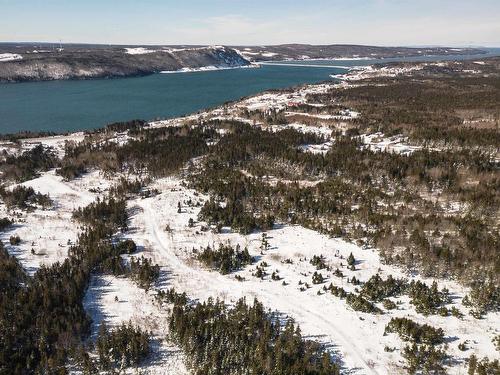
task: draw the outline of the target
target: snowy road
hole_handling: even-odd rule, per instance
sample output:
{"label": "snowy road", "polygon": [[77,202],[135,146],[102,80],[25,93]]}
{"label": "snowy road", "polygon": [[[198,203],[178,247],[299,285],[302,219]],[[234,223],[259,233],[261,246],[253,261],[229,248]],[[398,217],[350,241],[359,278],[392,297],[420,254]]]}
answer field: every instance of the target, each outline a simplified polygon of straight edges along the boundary
{"label": "snowy road", "polygon": [[[433,315],[425,317],[417,313],[407,297],[401,297],[398,309],[379,315],[367,314],[352,310],[345,301],[323,291],[323,286],[332,283],[352,293],[357,287],[345,280],[354,276],[363,282],[378,272],[385,278],[390,274],[396,277],[408,277],[402,270],[382,264],[376,250],[362,248],[339,239],[330,238],[319,233],[299,226],[277,226],[274,230],[267,232],[270,249],[260,254],[261,233],[254,233],[245,236],[225,230],[220,234],[201,230],[202,223],[196,222],[201,205],[207,198],[183,186],[178,178],[158,180],[154,186],[162,193],[154,198],[136,199],[130,202],[132,212],[131,231],[126,235],[138,243],[144,254],[162,266],[168,276],[167,287],[173,287],[180,292],[186,292],[191,298],[204,301],[210,297],[233,303],[244,296],[250,303],[255,297],[267,307],[295,320],[306,337],[323,343],[341,362],[345,371],[352,374],[395,374],[403,372],[400,349],[385,352],[384,347],[401,348],[403,344],[397,335],[384,335],[384,328],[392,317],[406,317],[442,328],[450,341],[449,352],[458,363],[465,365],[465,359],[473,352],[480,357],[495,351],[489,334],[500,331],[498,315],[491,314],[479,321],[469,316],[463,306],[457,305],[465,316],[461,319]],[[268,274],[277,271],[286,285],[267,276],[262,280],[253,276],[256,263],[236,273],[245,279],[242,283],[234,278],[234,274],[226,275],[205,269],[193,258],[192,249],[227,243],[247,247],[258,263],[266,261]],[[312,285],[311,278],[315,268],[309,261],[313,255],[323,255],[333,271],[320,270],[327,281],[321,285]],[[451,281],[440,280],[441,286],[449,288],[459,301],[464,289]],[[354,272],[345,268],[345,260],[351,252],[359,262]],[[469,342],[470,348],[466,353],[458,349],[458,337]],[[337,268],[342,269],[345,278],[335,277],[332,272]],[[463,373],[461,365],[449,369],[451,374]],[[304,291],[299,290],[307,282],[311,287]],[[192,228],[187,225],[190,218],[196,223]],[[178,213],[178,202],[183,207]],[[424,280],[427,284],[433,280]],[[293,262],[283,262],[289,259]]]}
{"label": "snowy road", "polygon": [[250,300],[256,297],[268,307],[289,315],[299,323],[305,335],[309,335],[328,345],[334,344],[339,352],[346,367],[360,369],[359,373],[368,374],[386,374],[386,369],[372,368],[365,358],[371,346],[379,344],[365,339],[366,345],[362,345],[358,342],[351,339],[352,335],[349,331],[351,324],[364,323],[355,318],[350,322],[335,319],[336,314],[335,309],[321,303],[318,298],[299,291],[292,286],[288,287],[285,294],[280,282],[263,282],[251,276],[244,282],[239,282],[229,276],[224,276],[216,272],[193,268],[189,261],[181,258],[176,251],[189,242],[185,236],[179,237],[167,234],[160,225],[162,221],[157,209],[152,206],[152,199],[140,201],[140,206],[143,210],[144,230],[144,240],[152,241],[151,246],[160,252],[176,283],[175,287],[186,292],[191,296],[204,299],[208,296],[226,297],[226,300],[234,301],[242,297],[246,297]]}

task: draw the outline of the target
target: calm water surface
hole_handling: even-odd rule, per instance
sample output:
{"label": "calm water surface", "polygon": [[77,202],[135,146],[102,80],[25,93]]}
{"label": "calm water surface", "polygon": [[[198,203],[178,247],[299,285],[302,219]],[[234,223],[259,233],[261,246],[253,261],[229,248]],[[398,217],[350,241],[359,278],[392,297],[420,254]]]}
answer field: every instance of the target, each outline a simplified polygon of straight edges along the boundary
{"label": "calm water surface", "polygon": [[0,85],[0,133],[11,133],[23,130],[64,131],[71,131],[101,127],[110,122],[139,118],[149,120],[157,118],[174,117],[190,113],[273,88],[282,88],[307,83],[313,83],[329,80],[329,75],[347,71],[342,69],[321,68],[264,66],[258,69],[240,69],[193,73],[159,74],[143,77],[102,80],[38,82]]}
{"label": "calm water surface", "polygon": [[431,61],[479,58],[500,55],[500,49],[490,49],[488,55],[474,56],[443,56],[370,60],[301,61],[300,64],[345,66],[345,69],[327,67],[279,66],[266,65],[259,69],[240,69],[205,72],[170,74],[158,74],[145,77],[102,80],[37,82],[13,84],[0,84],[0,133],[11,133],[25,130],[62,132],[97,128],[111,122],[128,120],[138,118],[149,120],[157,118],[169,118],[191,113],[272,88],[281,88],[308,83],[315,83],[331,79],[329,75],[347,72],[347,67],[394,61]]}

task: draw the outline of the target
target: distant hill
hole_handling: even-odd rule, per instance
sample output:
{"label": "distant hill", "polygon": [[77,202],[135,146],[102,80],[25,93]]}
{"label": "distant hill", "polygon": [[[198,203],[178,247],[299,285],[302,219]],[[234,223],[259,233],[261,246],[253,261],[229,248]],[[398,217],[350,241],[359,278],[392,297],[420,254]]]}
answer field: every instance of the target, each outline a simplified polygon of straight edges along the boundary
{"label": "distant hill", "polygon": [[293,59],[378,58],[433,55],[466,54],[478,54],[486,52],[478,49],[435,48],[382,47],[351,45],[316,45],[294,44],[267,46],[236,46],[232,47],[216,46],[125,46],[109,45],[30,43],[0,43],[0,82],[13,82],[123,77],[147,75],[164,71],[176,71],[184,69],[247,67],[251,62],[289,60]]}
{"label": "distant hill", "polygon": [[340,44],[332,45],[285,44],[283,45],[259,46],[247,47],[249,46],[233,46],[246,58],[252,61],[269,61],[292,60],[324,59],[345,58],[380,58],[401,57],[435,55],[454,55],[479,54],[487,52],[479,49],[469,48],[450,48],[444,47],[422,48],[396,47],[385,47],[354,45],[344,45]]}
{"label": "distant hill", "polygon": [[48,45],[23,45],[3,44],[0,48],[0,82],[15,82],[72,79],[107,78],[118,77],[141,76],[166,71],[175,71],[183,69],[196,69],[209,67],[224,68],[248,66],[250,62],[233,49],[225,47],[191,47],[187,48],[153,47],[123,47],[111,46],[65,45],[61,48]]}

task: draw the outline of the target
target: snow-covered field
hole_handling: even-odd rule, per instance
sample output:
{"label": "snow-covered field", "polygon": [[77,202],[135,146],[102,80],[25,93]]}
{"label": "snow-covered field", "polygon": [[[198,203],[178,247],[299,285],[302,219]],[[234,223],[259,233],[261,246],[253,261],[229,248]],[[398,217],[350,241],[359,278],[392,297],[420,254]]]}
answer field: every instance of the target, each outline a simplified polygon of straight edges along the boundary
{"label": "snow-covered field", "polygon": [[[0,217],[9,217],[15,224],[6,231],[0,233],[0,239],[6,246],[8,251],[17,257],[28,273],[33,274],[42,265],[48,265],[66,258],[69,247],[76,241],[80,228],[71,218],[73,210],[90,204],[100,194],[89,192],[89,189],[105,191],[109,186],[109,182],[101,178],[97,172],[92,173],[71,182],[66,182],[52,171],[44,174],[40,177],[21,184],[27,187],[31,187],[36,191],[44,194],[48,194],[53,202],[53,207],[48,209],[37,208],[32,212],[27,213],[18,209],[8,211],[4,204],[0,202]],[[21,244],[16,246],[9,245],[9,237],[18,235],[21,239]]]}
{"label": "snow-covered field", "polygon": [[[261,253],[262,233],[241,235],[224,228],[222,233],[201,230],[208,224],[197,222],[200,206],[209,198],[185,187],[181,176],[155,180],[151,187],[161,192],[155,197],[129,200],[130,230],[122,235],[137,242],[140,254],[148,257],[161,266],[161,278],[156,287],[162,289],[173,287],[179,292],[185,291],[189,297],[202,301],[215,296],[230,304],[245,296],[250,302],[255,296],[268,307],[296,320],[307,337],[324,343],[350,374],[398,374],[404,371],[400,350],[384,351],[384,347],[400,348],[404,345],[395,334],[384,335],[384,328],[392,317],[406,317],[444,329],[454,365],[448,370],[452,374],[465,374],[465,360],[473,353],[480,357],[496,355],[491,338],[500,333],[500,313],[491,313],[481,320],[473,319],[460,301],[467,291],[455,282],[439,280],[439,285],[450,290],[454,305],[464,314],[463,318],[418,315],[406,296],[401,298],[398,309],[375,315],[354,311],[342,300],[323,290],[323,286],[331,283],[350,292],[355,291],[355,286],[325,270],[320,271],[326,279],[325,284],[313,285],[312,275],[316,269],[308,261],[315,255],[323,255],[332,269],[340,268],[345,276],[365,281],[377,273],[385,278],[389,275],[414,279],[419,276],[408,275],[398,268],[382,264],[376,249],[367,249],[339,239],[331,238],[301,226],[279,225],[266,233],[270,248]],[[51,264],[66,258],[69,245],[75,241],[80,230],[79,225],[70,219],[75,208],[87,205],[106,192],[114,182],[94,171],[68,183],[51,171],[23,184],[51,197],[55,207],[45,210],[37,208],[32,212],[8,211],[0,202],[0,217],[14,218],[15,226],[0,235],[1,242],[8,243],[11,235],[19,235],[23,242],[18,246],[7,245],[8,251],[16,256],[31,275],[43,264]],[[129,320],[154,333],[155,343],[153,357],[141,368],[153,374],[183,375],[188,373],[180,351],[165,340],[167,310],[154,302],[154,292],[146,293],[129,279],[110,276],[94,275],[83,304],[93,319],[92,334],[94,338],[101,321],[113,327]],[[321,108],[322,104],[308,103],[307,94],[326,93],[334,84],[307,85],[292,92],[263,93],[226,106],[182,118],[153,122],[150,127],[177,126],[190,121],[213,119],[233,119],[260,126],[252,120],[240,116],[240,110],[259,111],[282,110],[291,115],[302,115],[321,120],[350,121],[362,115],[351,109],[337,116],[325,114],[314,115],[288,110],[298,104],[308,104]],[[245,279],[239,282],[234,274],[224,275],[208,270],[193,259],[193,249],[227,242],[247,247],[258,262],[236,273]],[[69,135],[23,140],[18,144],[2,142],[0,149],[16,155],[39,144],[54,147],[59,156],[64,156],[64,142],[83,140],[83,132]],[[361,136],[363,143],[374,150],[408,154],[418,149],[400,137],[386,137],[380,133]],[[331,135],[334,127],[321,125],[319,120],[317,126],[296,123],[270,126],[272,131],[290,128],[303,132],[311,132],[325,137],[326,143],[300,146],[305,152],[326,153],[333,142]],[[255,266],[266,261],[269,275],[261,279],[254,277]],[[351,252],[357,261],[355,272],[347,269],[345,260]],[[129,137],[123,132],[112,139],[119,144],[127,142]],[[466,352],[459,351],[457,344],[468,340]],[[275,270],[283,280],[273,281],[270,275]],[[300,290],[306,281],[311,287],[306,290]],[[193,227],[188,226],[189,219],[196,221]],[[430,284],[433,280],[423,280]]]}
{"label": "snow-covered field", "polygon": [[412,153],[417,150],[421,149],[422,147],[410,145],[407,139],[400,136],[386,137],[381,133],[374,133],[367,135],[363,135],[360,137],[363,143],[369,147],[373,151],[382,151],[408,155]]}
{"label": "snow-covered field", "polygon": [[250,111],[257,110],[268,110],[272,108],[277,110],[284,109],[291,104],[303,104],[307,102],[306,96],[310,94],[327,92],[333,86],[330,84],[319,84],[317,85],[307,85],[292,92],[272,93],[265,93],[253,96],[247,99],[238,102],[236,106],[240,108],[245,108]]}
{"label": "snow-covered field", "polygon": [[4,151],[9,155],[18,155],[25,151],[30,150],[41,144],[46,147],[52,147],[59,157],[63,157],[64,155],[66,142],[79,142],[83,140],[86,135],[82,132],[78,132],[66,135],[58,135],[46,137],[24,139],[19,142],[21,143],[15,143],[8,141],[0,141],[0,152]]}
{"label": "snow-covered field", "polygon": [[[395,77],[408,75],[413,72],[422,70],[427,67],[450,67],[452,70],[455,63],[448,61],[444,61],[442,62],[434,62],[418,63],[407,66],[385,66],[381,67],[371,66],[363,66],[351,67],[347,73],[341,74],[336,74],[329,76],[333,78],[350,82],[354,82],[361,81],[368,78],[385,77]],[[483,71],[474,69],[457,69],[458,72],[473,74],[479,74]],[[480,65],[484,65],[485,63],[481,61],[476,61],[475,64]]]}
{"label": "snow-covered field", "polygon": [[351,68],[348,73],[342,74],[331,75],[332,78],[348,81],[360,81],[364,79],[378,77],[395,77],[408,74],[414,71],[418,70],[422,70],[426,64],[421,64],[419,65],[415,65],[404,67],[393,67],[389,66],[380,68],[377,68],[373,66],[363,66],[355,67]]}
{"label": "snow-covered field", "polygon": [[[449,351],[461,365],[453,368],[449,373],[463,373],[463,361],[474,352],[482,356],[496,352],[490,339],[500,331],[500,314],[490,314],[484,319],[479,321],[472,318],[460,304],[454,304],[466,315],[462,320],[452,317],[429,316],[425,317],[415,312],[409,301],[402,298],[403,303],[398,310],[381,315],[374,315],[357,312],[348,307],[344,301],[322,291],[323,285],[316,285],[304,292],[300,291],[299,281],[307,282],[312,286],[311,278],[315,269],[308,261],[314,255],[323,255],[333,268],[341,268],[345,275],[365,281],[378,272],[383,276],[408,277],[401,270],[383,265],[375,249],[363,249],[351,243],[331,238],[299,226],[278,226],[267,233],[270,249],[260,254],[261,234],[257,233],[245,236],[230,232],[227,228],[221,234],[200,231],[203,223],[198,223],[192,228],[187,227],[189,218],[196,220],[199,208],[186,206],[187,201],[197,202],[207,199],[183,187],[180,179],[173,178],[157,181],[154,186],[163,193],[153,198],[134,200],[130,204],[133,215],[131,224],[132,230],[126,235],[148,251],[144,253],[166,269],[170,276],[167,285],[200,300],[217,297],[231,304],[243,296],[250,300],[256,297],[268,307],[294,319],[300,324],[304,334],[328,345],[347,369],[358,369],[359,374],[384,374],[401,372],[401,359],[398,351],[390,353],[383,350],[384,346],[401,348],[401,341],[394,335],[383,336],[384,328],[392,316],[409,317],[444,329],[450,346]],[[245,281],[237,281],[232,274],[224,276],[216,272],[205,269],[193,259],[192,249],[226,242],[248,248],[259,260],[269,264],[268,273],[277,270],[287,285],[282,285],[282,281],[274,281],[268,276],[261,280],[252,276],[255,266],[250,266],[238,273]],[[327,277],[326,284],[332,283],[353,292],[354,286],[323,270],[323,276]],[[453,282],[440,282],[440,285],[448,287],[457,302],[464,294],[464,289]],[[346,270],[345,260],[351,252],[359,262],[356,271]],[[465,353],[458,350],[459,338],[468,340],[470,349]],[[182,211],[177,213],[177,203],[181,201]],[[284,263],[284,259],[291,259],[293,264]]]}
{"label": "snow-covered field", "polygon": [[[383,276],[410,277],[399,269],[383,265],[375,249],[364,249],[354,244],[331,238],[300,226],[278,225],[266,234],[270,247],[261,254],[261,233],[254,233],[246,236],[231,232],[225,227],[221,234],[201,230],[202,223],[197,222],[191,229],[188,225],[189,218],[197,220],[199,209],[195,204],[204,202],[208,198],[184,187],[180,178],[166,178],[154,182],[152,187],[159,189],[161,194],[151,198],[133,200],[128,203],[131,214],[130,230],[123,236],[133,239],[139,246],[139,254],[150,258],[162,267],[162,276],[157,288],[175,287],[178,292],[185,291],[190,297],[201,300],[216,296],[230,304],[242,297],[252,300],[255,296],[268,307],[296,320],[306,336],[324,343],[346,368],[360,374],[378,374],[401,373],[402,362],[399,351],[384,352],[384,346],[400,348],[403,344],[395,334],[384,336],[383,330],[392,316],[406,317],[444,329],[449,345],[449,352],[458,364],[449,370],[453,374],[464,373],[464,360],[473,353],[483,356],[496,352],[490,339],[500,332],[500,314],[490,314],[481,320],[473,319],[459,302],[466,290],[452,281],[440,281],[440,285],[449,288],[457,306],[464,314],[464,318],[432,316],[425,317],[417,313],[404,296],[398,309],[381,315],[374,315],[353,311],[344,301],[321,289],[331,283],[352,292],[356,287],[324,270],[320,271],[326,279],[326,284],[312,285],[311,278],[315,268],[308,261],[315,255],[323,255],[332,269],[340,268],[346,277],[355,276],[363,282],[378,272]],[[3,234],[1,239],[5,243],[10,235],[19,234],[24,241],[20,247],[7,247],[31,273],[42,265],[66,258],[67,240],[75,241],[79,228],[71,220],[71,211],[78,206],[89,204],[100,194],[95,191],[105,192],[112,183],[95,172],[69,183],[50,172],[24,184],[44,193],[50,193],[56,208],[47,211],[39,210],[21,217],[12,230]],[[166,329],[166,311],[154,303],[153,293],[146,293],[128,279],[109,276],[94,276],[84,302],[87,310],[93,319],[92,330],[94,337],[101,321],[113,327],[129,320],[154,333],[154,355],[142,368],[153,374],[187,374],[179,349],[164,340]],[[237,282],[234,274],[224,275],[206,269],[193,258],[192,249],[227,242],[246,246],[259,262],[236,273],[246,280]],[[273,282],[269,275],[262,280],[252,276],[256,265],[263,261],[268,264],[268,274],[276,270],[283,280]],[[358,262],[356,271],[347,270],[345,258],[352,252]],[[465,352],[458,351],[458,344],[467,339],[469,349]],[[298,281],[306,282],[312,287],[302,292]],[[30,250],[32,241],[37,255],[32,255]],[[180,201],[182,208],[180,214],[176,210]]]}
{"label": "snow-covered field", "polygon": [[[88,314],[92,317],[91,340],[96,338],[100,325],[104,322],[109,329],[130,322],[146,331],[153,333],[152,353],[147,361],[140,366],[139,370],[144,371],[151,375],[161,375],[165,374],[180,375],[185,375],[189,374],[184,363],[184,357],[180,349],[164,340],[166,332],[168,332],[168,324],[166,311],[154,303],[154,299],[152,295],[139,288],[134,282],[126,278],[121,278],[109,275],[96,275],[92,279],[84,300],[84,305]],[[137,373],[135,369],[129,369],[128,373],[133,374]]]}

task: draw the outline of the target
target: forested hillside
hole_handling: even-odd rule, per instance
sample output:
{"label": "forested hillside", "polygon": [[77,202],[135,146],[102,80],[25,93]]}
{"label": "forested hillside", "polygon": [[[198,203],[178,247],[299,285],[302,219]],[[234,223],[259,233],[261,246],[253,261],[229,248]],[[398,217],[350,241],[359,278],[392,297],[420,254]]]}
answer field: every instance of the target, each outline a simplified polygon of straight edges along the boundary
{"label": "forested hillside", "polygon": [[318,375],[349,373],[374,374],[498,374],[500,341],[500,111],[499,59],[485,59],[479,63],[395,64],[353,72],[345,80],[268,92],[182,118],[149,123],[137,119],[82,134],[43,138],[36,142],[24,136],[6,138],[0,146],[0,374],[70,374],[123,373]]}

